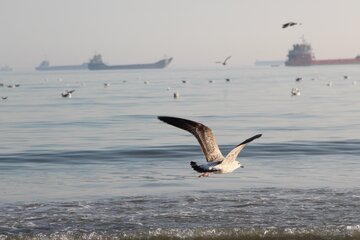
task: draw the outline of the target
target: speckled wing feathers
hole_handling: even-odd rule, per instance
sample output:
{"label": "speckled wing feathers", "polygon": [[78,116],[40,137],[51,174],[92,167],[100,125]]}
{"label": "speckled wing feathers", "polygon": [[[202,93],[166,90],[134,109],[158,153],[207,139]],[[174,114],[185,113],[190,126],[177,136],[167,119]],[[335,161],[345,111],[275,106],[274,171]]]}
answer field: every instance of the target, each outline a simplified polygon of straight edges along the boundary
{"label": "speckled wing feathers", "polygon": [[204,125],[200,123],[186,119],[171,117],[160,116],[158,119],[164,122],[192,133],[197,139],[201,147],[207,161],[210,162],[218,161],[222,161],[224,158],[216,142],[215,136],[213,134],[211,129]]}

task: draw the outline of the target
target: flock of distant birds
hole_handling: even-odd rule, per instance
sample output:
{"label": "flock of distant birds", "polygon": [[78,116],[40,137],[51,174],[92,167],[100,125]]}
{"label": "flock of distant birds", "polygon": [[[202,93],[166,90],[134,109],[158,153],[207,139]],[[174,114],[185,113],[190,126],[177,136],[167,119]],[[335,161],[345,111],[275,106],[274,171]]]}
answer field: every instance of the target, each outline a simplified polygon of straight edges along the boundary
{"label": "flock of distant birds", "polygon": [[[301,92],[299,88],[295,87],[296,88],[292,88],[290,94],[291,92],[291,96],[300,96],[301,94]],[[295,81],[298,82],[302,81],[302,77],[299,77],[295,78]],[[333,84],[330,80],[330,82],[326,83],[326,86],[331,87],[333,86]],[[349,76],[348,75],[344,75],[343,78],[345,80],[349,79]],[[357,84],[357,81],[352,81],[352,84],[355,85]],[[314,78],[312,78],[312,80],[317,80]]]}

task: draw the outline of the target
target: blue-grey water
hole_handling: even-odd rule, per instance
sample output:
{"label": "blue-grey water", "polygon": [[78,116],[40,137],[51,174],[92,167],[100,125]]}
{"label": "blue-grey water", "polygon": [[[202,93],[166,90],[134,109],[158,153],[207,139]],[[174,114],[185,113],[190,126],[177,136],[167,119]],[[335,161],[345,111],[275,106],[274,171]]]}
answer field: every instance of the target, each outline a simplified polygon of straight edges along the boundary
{"label": "blue-grey water", "polygon": [[[257,67],[202,69],[179,69],[95,72],[86,71],[70,72],[22,72],[0,73],[0,95],[9,97],[0,101],[0,239],[234,239],[360,239],[360,66],[323,66],[319,67]],[[190,161],[203,162],[204,158],[196,139],[188,133],[157,120],[158,115],[178,116],[201,122],[211,127],[224,154],[247,138],[259,133],[264,135],[247,145],[238,158],[245,167],[232,173],[201,178],[189,166]],[[61,92],[76,89],[71,99],[61,98]],[[292,88],[299,88],[302,95],[292,97],[290,93]],[[177,90],[181,94],[177,100],[172,97]],[[8,88],[11,84],[20,84],[20,87]],[[294,82],[296,77],[302,77],[302,81]]]}

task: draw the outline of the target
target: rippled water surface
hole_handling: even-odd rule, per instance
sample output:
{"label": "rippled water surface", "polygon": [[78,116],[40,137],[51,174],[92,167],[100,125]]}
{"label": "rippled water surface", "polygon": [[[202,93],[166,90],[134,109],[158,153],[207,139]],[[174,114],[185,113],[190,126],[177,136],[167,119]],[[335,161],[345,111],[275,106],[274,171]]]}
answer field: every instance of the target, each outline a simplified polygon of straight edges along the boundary
{"label": "rippled water surface", "polygon": [[[277,68],[202,69],[194,70],[169,69],[158,71],[79,72],[13,72],[0,75],[0,96],[9,96],[0,102],[0,239],[13,238],[54,239],[102,239],[151,238],[155,239],[198,238],[230,239],[234,238],[261,239],[358,239],[360,230],[360,130],[360,69],[356,66],[337,66],[339,67]],[[156,120],[159,115],[177,116],[201,122],[211,127],[224,154],[248,137],[262,132],[262,137],[248,144],[238,158],[245,167],[230,174],[198,178],[189,165],[190,161],[205,161],[195,138],[188,133]],[[61,91],[76,89],[71,99],[60,98]],[[290,90],[295,87],[300,89],[301,96],[291,97]],[[6,88],[7,84],[20,84],[19,88]],[[173,99],[174,91],[179,91],[181,98]],[[294,82],[300,75],[303,81]],[[349,79],[343,79],[343,75],[348,75]],[[331,81],[332,87],[326,86]]]}

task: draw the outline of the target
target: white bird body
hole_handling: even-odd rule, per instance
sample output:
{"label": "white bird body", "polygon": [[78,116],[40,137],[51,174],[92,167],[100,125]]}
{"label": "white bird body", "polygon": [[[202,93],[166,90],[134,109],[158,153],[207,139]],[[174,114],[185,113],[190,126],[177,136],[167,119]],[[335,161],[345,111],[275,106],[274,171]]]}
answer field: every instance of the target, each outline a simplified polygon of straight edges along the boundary
{"label": "white bird body", "polygon": [[[227,163],[225,162],[217,163],[217,165],[213,167],[210,166],[209,169],[210,171],[215,170],[217,170],[213,173],[218,174],[230,173],[239,168],[242,167],[242,166],[239,161],[233,160],[235,161],[227,162]],[[202,166],[207,165],[212,165],[209,163],[207,164],[200,165]]]}
{"label": "white bird body", "polygon": [[185,119],[180,118],[160,116],[158,119],[176,127],[178,127],[191,133],[196,137],[199,143],[208,163],[199,165],[195,162],[191,161],[190,164],[193,169],[198,172],[202,174],[198,177],[207,177],[210,173],[221,174],[226,173],[230,173],[239,168],[243,166],[236,159],[239,154],[246,144],[262,136],[262,134],[259,134],[247,139],[238,145],[226,155],[226,157],[223,156],[216,142],[215,137],[212,132],[210,128],[200,123]]}

